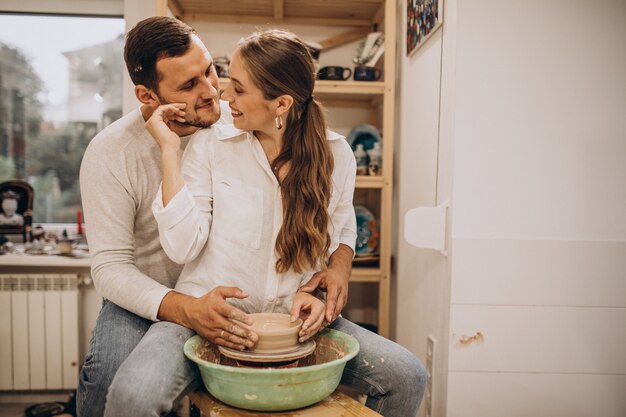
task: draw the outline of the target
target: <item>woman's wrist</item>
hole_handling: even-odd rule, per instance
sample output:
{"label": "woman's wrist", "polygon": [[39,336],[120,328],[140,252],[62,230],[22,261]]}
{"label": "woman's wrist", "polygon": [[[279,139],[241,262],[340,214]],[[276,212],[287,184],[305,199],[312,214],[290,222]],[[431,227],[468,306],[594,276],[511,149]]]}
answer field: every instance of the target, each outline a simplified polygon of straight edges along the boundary
{"label": "woman's wrist", "polygon": [[326,293],[319,288],[316,288],[313,292],[297,290],[296,295],[300,293],[309,295],[321,301],[325,304],[326,298]]}
{"label": "woman's wrist", "polygon": [[160,145],[161,155],[162,160],[164,160],[168,158],[174,157],[178,158],[180,155],[180,145],[170,144],[162,144],[164,145]]}

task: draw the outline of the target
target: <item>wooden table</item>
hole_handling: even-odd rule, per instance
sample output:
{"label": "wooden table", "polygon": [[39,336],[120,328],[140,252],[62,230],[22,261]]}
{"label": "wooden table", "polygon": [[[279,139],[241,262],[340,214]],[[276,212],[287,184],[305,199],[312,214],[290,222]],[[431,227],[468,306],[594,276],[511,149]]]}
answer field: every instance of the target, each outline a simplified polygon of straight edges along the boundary
{"label": "wooden table", "polygon": [[280,417],[381,417],[380,415],[354,399],[343,393],[336,391],[328,397],[320,402],[309,407],[292,411],[278,412],[270,412],[248,411],[234,408],[224,404],[217,400],[205,391],[196,391],[188,395],[191,401],[201,412],[204,417],[265,417],[269,416]]}

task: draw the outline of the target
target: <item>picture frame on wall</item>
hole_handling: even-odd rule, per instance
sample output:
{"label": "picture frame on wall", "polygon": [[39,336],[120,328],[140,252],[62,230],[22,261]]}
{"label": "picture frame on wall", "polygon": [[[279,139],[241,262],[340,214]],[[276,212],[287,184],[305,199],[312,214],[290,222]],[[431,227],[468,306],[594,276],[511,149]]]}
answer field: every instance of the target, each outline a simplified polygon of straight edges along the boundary
{"label": "picture frame on wall", "polygon": [[407,9],[406,28],[407,32],[406,39],[406,46],[407,56],[414,54],[420,47],[424,45],[427,41],[443,24],[443,0],[407,0]]}

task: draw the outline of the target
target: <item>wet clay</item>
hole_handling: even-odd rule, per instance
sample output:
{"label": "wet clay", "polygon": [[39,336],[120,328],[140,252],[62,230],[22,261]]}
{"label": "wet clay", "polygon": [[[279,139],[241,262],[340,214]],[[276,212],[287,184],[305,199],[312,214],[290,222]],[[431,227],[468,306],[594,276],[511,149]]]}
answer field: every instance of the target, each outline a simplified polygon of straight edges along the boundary
{"label": "wet clay", "polygon": [[286,368],[297,367],[299,368],[326,363],[341,358],[345,355],[345,346],[341,343],[336,342],[323,337],[317,336],[315,339],[317,346],[314,352],[307,356],[294,361],[269,363],[264,362],[256,363],[245,362],[243,363],[225,356],[220,353],[216,345],[204,340],[199,344],[196,353],[199,358],[209,362],[226,366],[239,367],[262,368]]}

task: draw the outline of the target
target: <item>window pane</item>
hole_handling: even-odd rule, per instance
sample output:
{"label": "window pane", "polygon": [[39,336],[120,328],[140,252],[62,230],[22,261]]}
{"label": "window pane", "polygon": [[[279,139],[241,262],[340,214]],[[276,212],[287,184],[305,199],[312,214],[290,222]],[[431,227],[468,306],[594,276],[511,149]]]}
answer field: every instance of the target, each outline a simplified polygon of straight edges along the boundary
{"label": "window pane", "polygon": [[15,179],[27,180],[34,187],[33,223],[74,222],[81,207],[78,178],[80,163],[86,146],[98,131],[122,115],[122,92],[124,20],[120,18],[0,14],[0,182]]}

